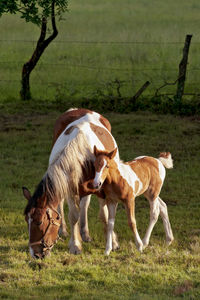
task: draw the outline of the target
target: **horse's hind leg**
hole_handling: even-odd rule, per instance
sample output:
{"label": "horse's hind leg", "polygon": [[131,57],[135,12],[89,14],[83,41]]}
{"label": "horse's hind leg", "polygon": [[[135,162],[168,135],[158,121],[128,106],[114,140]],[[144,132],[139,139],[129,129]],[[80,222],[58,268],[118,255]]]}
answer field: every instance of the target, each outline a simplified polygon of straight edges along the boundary
{"label": "horse's hind leg", "polygon": [[64,199],[62,199],[59,205],[59,211],[61,215],[61,226],[59,231],[60,235],[64,236],[65,237],[69,236],[68,235],[67,228],[64,215]]}
{"label": "horse's hind leg", "polygon": [[[99,202],[100,209],[99,211],[99,215],[100,219],[104,225],[104,233],[107,240],[108,219],[108,208],[104,199],[98,198]],[[119,249],[119,245],[116,233],[113,230],[112,235],[112,250],[114,251],[118,249]],[[117,210],[117,207],[116,208]]]}
{"label": "horse's hind leg", "polygon": [[81,197],[80,206],[80,231],[82,239],[85,242],[90,242],[91,240],[89,233],[88,222],[88,209],[90,202],[91,195],[89,195],[82,198]]}
{"label": "horse's hind leg", "polygon": [[166,235],[166,241],[167,245],[170,245],[174,239],[173,234],[171,227],[171,225],[169,220],[167,206],[163,200],[159,197],[158,198],[160,210],[160,213],[163,223]]}
{"label": "horse's hind leg", "polygon": [[160,211],[160,204],[158,199],[159,199],[158,197],[154,199],[149,198],[146,194],[145,197],[149,200],[150,208],[150,220],[149,225],[144,238],[143,241],[143,245],[145,249],[148,246],[151,234],[154,227],[158,219]]}
{"label": "horse's hind leg", "polygon": [[81,242],[80,230],[79,225],[79,208],[76,206],[75,201],[70,199],[68,202],[69,206],[69,221],[71,229],[71,237],[69,243],[69,249],[70,253],[74,254],[78,254],[80,253],[82,249]]}

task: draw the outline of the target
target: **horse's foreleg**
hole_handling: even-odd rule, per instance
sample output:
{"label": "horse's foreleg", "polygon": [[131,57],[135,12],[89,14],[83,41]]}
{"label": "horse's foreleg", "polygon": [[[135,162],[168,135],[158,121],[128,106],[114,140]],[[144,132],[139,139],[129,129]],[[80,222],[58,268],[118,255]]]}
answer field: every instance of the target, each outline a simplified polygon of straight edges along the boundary
{"label": "horse's foreleg", "polygon": [[158,219],[160,211],[160,205],[158,199],[158,198],[153,199],[155,200],[150,200],[149,198],[150,208],[150,222],[144,238],[143,241],[144,248],[148,246],[151,234],[154,227]]}
{"label": "horse's foreleg", "polygon": [[[99,217],[102,222],[104,226],[104,233],[107,240],[107,236],[108,220],[108,208],[104,199],[98,198],[99,202],[100,209],[99,212]],[[119,245],[116,233],[113,230],[112,237],[112,250],[114,251],[118,249],[119,249]]]}
{"label": "horse's foreleg", "polygon": [[174,239],[173,234],[171,227],[170,221],[169,220],[167,206],[165,202],[159,197],[158,200],[159,202],[160,214],[163,222],[164,228],[166,235],[166,241],[167,245],[170,245]]}
{"label": "horse's foreleg", "polygon": [[60,235],[64,236],[65,237],[69,236],[68,235],[67,228],[64,215],[64,199],[62,199],[60,203],[58,208],[61,215],[61,226],[59,231]]}
{"label": "horse's foreleg", "polygon": [[88,214],[87,216],[88,209],[90,202],[91,195],[89,195],[82,198],[81,197],[80,206],[80,230],[81,236],[83,241],[88,242],[92,241],[91,240],[89,233],[88,222]]}
{"label": "horse's foreleg", "polygon": [[133,197],[130,201],[129,199],[125,205],[128,218],[128,224],[132,231],[134,235],[136,246],[139,251],[142,252],[143,248],[143,243],[141,239],[137,230],[135,215],[135,200]]}
{"label": "horse's foreleg", "polygon": [[69,221],[71,229],[71,237],[69,243],[69,249],[70,253],[74,254],[78,254],[80,253],[82,249],[81,242],[80,230],[79,225],[79,208],[75,205],[75,201],[70,199],[68,202],[69,208]]}
{"label": "horse's foreleg", "polygon": [[107,204],[108,210],[108,217],[107,234],[107,239],[106,244],[105,255],[109,255],[112,249],[112,239],[114,226],[115,218],[116,213],[117,203],[109,203]]}

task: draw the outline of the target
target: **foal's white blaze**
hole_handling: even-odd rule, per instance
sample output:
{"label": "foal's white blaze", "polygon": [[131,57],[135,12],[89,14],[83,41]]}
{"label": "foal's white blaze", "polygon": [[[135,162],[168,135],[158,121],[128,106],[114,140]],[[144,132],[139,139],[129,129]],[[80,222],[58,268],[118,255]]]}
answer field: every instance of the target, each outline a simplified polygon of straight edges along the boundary
{"label": "foal's white blaze", "polygon": [[[31,227],[32,217],[31,219],[30,214],[28,214],[29,220],[28,218],[29,230],[29,243],[30,241]],[[34,252],[31,246],[29,246],[29,250],[32,257],[34,258]]]}
{"label": "foal's white blaze", "polygon": [[93,183],[95,188],[99,186],[101,183],[102,185],[102,178],[101,180],[102,174],[103,173],[105,166],[106,168],[107,163],[105,159],[104,158],[104,163],[102,168],[101,168],[100,172],[96,172],[95,175],[95,179],[94,177]]}

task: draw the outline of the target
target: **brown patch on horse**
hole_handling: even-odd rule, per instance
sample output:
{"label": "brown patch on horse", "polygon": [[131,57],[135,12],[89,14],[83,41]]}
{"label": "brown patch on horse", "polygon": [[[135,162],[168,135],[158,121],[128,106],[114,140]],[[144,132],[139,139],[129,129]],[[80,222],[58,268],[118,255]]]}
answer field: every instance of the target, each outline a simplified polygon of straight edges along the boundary
{"label": "brown patch on horse", "polygon": [[64,112],[56,121],[54,128],[53,142],[53,146],[59,136],[68,125],[73,122],[82,117],[88,113],[92,114],[93,112],[89,110],[85,109],[74,109],[76,110],[72,110]]}
{"label": "brown patch on horse", "polygon": [[78,127],[76,126],[73,126],[69,127],[69,128],[65,130],[64,134],[67,135],[71,134],[74,129]]}
{"label": "brown patch on horse", "polygon": [[101,115],[99,120],[111,133],[111,125],[109,121],[105,118],[102,116]]}
{"label": "brown patch on horse", "polygon": [[139,189],[139,181],[136,181],[135,184],[135,193],[136,195]]}
{"label": "brown patch on horse", "polygon": [[[93,114],[94,112],[90,110],[81,108],[79,109],[77,109],[64,112],[56,121],[54,128],[53,141],[53,146],[59,136],[68,125],[73,122],[79,119],[85,115],[88,114]],[[108,120],[102,116],[100,115],[99,121],[110,131],[111,131],[111,126]]]}
{"label": "brown patch on horse", "polygon": [[107,131],[107,130],[103,128],[93,124],[94,123],[90,123],[90,127],[104,146],[105,149],[109,151],[113,150],[115,146],[114,142],[111,136]]}
{"label": "brown patch on horse", "polygon": [[[132,169],[137,175],[143,186],[142,189],[138,195],[147,192],[149,196],[149,198],[154,199],[159,195],[162,181],[159,175],[159,168],[158,163],[156,159],[152,157],[144,157],[131,162],[129,164]],[[138,187],[137,191],[134,192],[137,194],[139,187]]]}

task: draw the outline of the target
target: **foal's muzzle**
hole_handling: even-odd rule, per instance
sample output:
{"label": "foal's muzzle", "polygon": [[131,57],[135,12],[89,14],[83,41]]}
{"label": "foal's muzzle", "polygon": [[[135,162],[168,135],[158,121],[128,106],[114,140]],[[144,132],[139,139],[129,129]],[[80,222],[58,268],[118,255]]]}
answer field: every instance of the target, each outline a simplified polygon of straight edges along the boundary
{"label": "foal's muzzle", "polygon": [[102,185],[102,183],[100,182],[98,183],[93,185],[94,189],[100,189]]}

